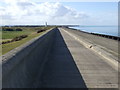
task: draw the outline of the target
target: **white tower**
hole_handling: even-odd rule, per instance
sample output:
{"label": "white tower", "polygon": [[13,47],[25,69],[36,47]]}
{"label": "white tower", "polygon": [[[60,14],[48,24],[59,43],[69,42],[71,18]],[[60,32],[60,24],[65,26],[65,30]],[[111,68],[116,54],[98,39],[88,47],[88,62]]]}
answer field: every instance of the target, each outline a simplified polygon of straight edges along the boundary
{"label": "white tower", "polygon": [[45,27],[47,27],[47,22],[45,22]]}

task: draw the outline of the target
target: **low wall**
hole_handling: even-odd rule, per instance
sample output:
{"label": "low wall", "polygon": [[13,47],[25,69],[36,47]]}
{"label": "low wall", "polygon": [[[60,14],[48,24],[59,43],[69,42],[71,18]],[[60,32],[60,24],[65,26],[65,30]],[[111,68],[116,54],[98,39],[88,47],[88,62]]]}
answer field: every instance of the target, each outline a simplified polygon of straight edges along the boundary
{"label": "low wall", "polygon": [[33,87],[34,81],[35,83],[37,76],[38,78],[38,74],[42,73],[42,68],[43,70],[44,65],[47,60],[48,53],[49,53],[54,40],[55,31],[57,30],[54,29],[52,30],[51,30],[42,36],[38,37],[35,39],[29,42],[28,43],[28,44],[21,47],[18,47],[17,50],[14,50],[8,53],[4,56],[2,60],[3,60],[2,65],[2,87],[5,88],[29,88]]}
{"label": "low wall", "polygon": [[79,30],[80,32],[90,34],[102,37],[115,40],[120,41],[120,37],[116,36],[108,35],[96,33],[92,33],[84,31],[77,29],[72,28],[68,28],[68,29],[75,30]]}

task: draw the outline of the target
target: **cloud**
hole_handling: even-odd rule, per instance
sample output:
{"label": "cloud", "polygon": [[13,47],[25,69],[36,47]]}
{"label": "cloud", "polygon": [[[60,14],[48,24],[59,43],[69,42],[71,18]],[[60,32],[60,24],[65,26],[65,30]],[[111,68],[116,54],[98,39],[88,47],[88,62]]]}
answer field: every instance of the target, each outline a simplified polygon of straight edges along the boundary
{"label": "cloud", "polygon": [[86,13],[82,12],[79,12],[73,8],[66,6],[60,3],[51,3],[47,2],[41,3],[40,4],[26,0],[6,0],[3,2],[7,5],[4,7],[0,7],[0,13],[3,13],[1,14],[0,15],[1,16],[3,21],[5,21],[4,24],[9,24],[7,23],[12,24],[45,24],[43,23],[47,21],[50,24],[79,24],[82,20],[83,19],[89,17]]}

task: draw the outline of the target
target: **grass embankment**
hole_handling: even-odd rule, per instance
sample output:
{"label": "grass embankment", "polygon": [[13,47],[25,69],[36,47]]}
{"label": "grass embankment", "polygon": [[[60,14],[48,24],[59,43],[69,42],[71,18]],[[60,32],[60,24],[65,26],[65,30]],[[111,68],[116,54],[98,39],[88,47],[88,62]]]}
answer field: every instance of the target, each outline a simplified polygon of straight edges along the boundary
{"label": "grass embankment", "polygon": [[11,39],[12,39],[17,36],[23,35],[27,34],[25,35],[28,35],[28,37],[23,39],[22,40],[9,43],[5,44],[2,44],[2,55],[3,55],[13,49],[21,45],[34,38],[46,32],[46,31],[39,33],[37,33],[37,30],[43,29],[43,28],[47,30],[51,28],[54,28],[52,27],[22,27],[23,31],[4,31],[2,32],[3,36],[2,35],[3,40],[1,41],[8,39],[6,40]]}
{"label": "grass embankment", "polygon": [[25,31],[2,31],[2,38],[3,40],[8,39],[13,39],[15,37],[22,35],[28,35],[32,33],[34,31],[27,31],[23,30]]}

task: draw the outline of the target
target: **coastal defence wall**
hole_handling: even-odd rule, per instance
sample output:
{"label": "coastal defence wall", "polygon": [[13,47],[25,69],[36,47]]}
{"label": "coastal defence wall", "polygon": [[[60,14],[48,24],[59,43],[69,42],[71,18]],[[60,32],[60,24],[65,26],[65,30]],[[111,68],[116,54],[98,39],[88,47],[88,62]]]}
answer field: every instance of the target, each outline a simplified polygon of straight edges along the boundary
{"label": "coastal defence wall", "polygon": [[118,71],[118,65],[119,61],[118,59],[119,55],[118,50],[118,39],[115,39],[103,37],[96,35],[95,35],[85,32],[74,29],[64,28],[59,28],[63,30],[77,41],[87,48],[100,56],[102,57],[100,58],[104,58],[105,63],[106,62],[116,70]]}
{"label": "coastal defence wall", "polygon": [[[51,48],[54,43],[54,39],[57,37],[55,37],[56,29],[52,29],[45,34],[34,39],[28,42],[24,45],[13,50],[4,55],[2,61],[3,59],[2,66],[2,87],[5,88],[36,88],[38,84],[40,88],[41,85],[41,80],[40,78],[44,67],[46,62],[47,62],[48,58],[48,56],[52,48]],[[63,29],[63,30],[76,40],[92,51],[93,51],[99,55],[104,58],[106,58],[106,62],[110,63],[111,66],[117,70],[118,68],[118,63],[116,57],[113,56],[113,54],[109,54],[106,50],[106,48],[100,47],[100,44],[91,43],[91,38],[87,38],[87,39],[82,36],[85,36],[89,34],[83,35],[83,33],[82,32],[81,36],[77,30],[69,30],[68,28],[61,28],[61,30]],[[91,36],[97,36],[93,38],[92,39],[97,41],[103,43],[104,39],[96,37],[100,37],[99,36],[93,35]],[[108,40],[106,41],[105,39],[106,44],[102,46],[108,45],[112,45],[110,44],[108,44],[109,39],[111,44],[111,40],[112,39],[105,38]],[[118,43],[114,43],[114,46],[117,46],[117,44]],[[112,43],[115,41],[116,42],[116,40],[115,39]],[[108,48],[107,50],[109,50]]]}
{"label": "coastal defence wall", "polygon": [[4,56],[2,60],[2,88],[32,88],[38,76],[40,77],[41,74],[45,63],[47,60],[48,53],[50,53],[51,46],[52,46],[55,33],[56,30],[54,29],[52,29],[45,34],[34,39],[30,41],[26,44],[23,46],[11,51]]}
{"label": "coastal defence wall", "polygon": [[[97,36],[106,38],[115,40],[120,41],[120,37],[118,33],[118,36],[104,35],[106,34],[94,33],[87,32],[80,30],[79,31],[83,33],[90,34]],[[70,28],[69,29],[73,30],[77,30],[79,29]]]}

